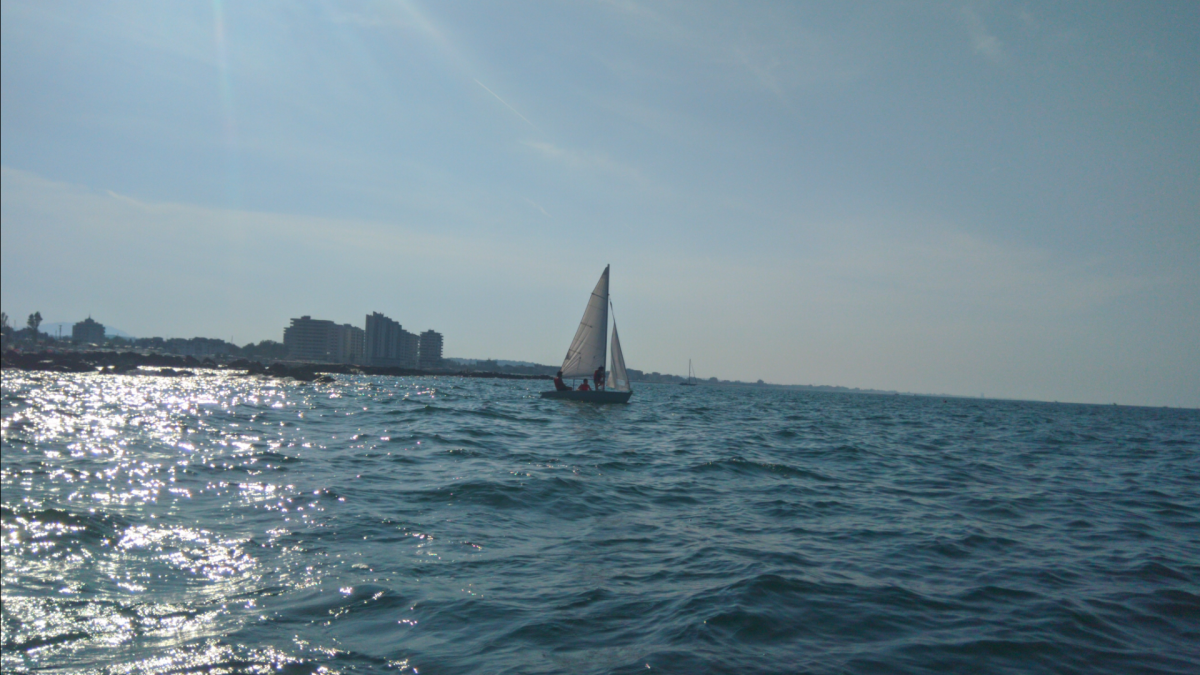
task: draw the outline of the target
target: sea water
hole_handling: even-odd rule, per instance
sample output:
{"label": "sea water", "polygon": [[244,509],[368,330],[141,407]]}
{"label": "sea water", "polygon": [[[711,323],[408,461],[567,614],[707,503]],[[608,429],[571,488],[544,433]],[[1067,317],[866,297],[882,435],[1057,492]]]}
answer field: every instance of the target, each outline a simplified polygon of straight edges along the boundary
{"label": "sea water", "polygon": [[1200,673],[1200,411],[810,392],[761,387],[641,385],[628,406],[540,400],[547,382],[454,378],[340,377],[331,384],[308,384],[203,371],[191,378],[3,372],[2,526],[3,672],[220,673]]}

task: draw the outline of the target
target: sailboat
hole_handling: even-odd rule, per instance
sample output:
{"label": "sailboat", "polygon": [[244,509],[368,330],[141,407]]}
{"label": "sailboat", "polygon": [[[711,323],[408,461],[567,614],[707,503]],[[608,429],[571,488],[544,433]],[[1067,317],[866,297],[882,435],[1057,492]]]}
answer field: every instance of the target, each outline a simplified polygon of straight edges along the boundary
{"label": "sailboat", "polygon": [[682,386],[696,386],[696,381],[692,367],[692,363],[689,358],[688,376],[687,380],[678,383]]}
{"label": "sailboat", "polygon": [[618,335],[614,316],[610,348],[606,339],[608,318],[612,306],[609,297],[609,266],[606,266],[590,297],[577,331],[561,368],[562,378],[591,378],[596,370],[604,366],[607,355],[611,355],[611,364],[608,370],[604,389],[586,391],[570,390],[541,392],[542,398],[607,403],[627,403],[632,394]]}

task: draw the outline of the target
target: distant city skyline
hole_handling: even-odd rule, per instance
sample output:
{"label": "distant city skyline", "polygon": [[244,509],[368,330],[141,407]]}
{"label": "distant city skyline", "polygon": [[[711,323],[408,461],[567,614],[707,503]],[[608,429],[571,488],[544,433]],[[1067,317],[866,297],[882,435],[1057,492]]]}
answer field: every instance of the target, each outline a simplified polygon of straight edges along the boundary
{"label": "distant city skyline", "polygon": [[1200,97],[1200,2],[1033,5],[1019,2],[666,4],[616,3],[497,6],[481,3],[171,3],[73,4],[11,0],[0,4],[0,304],[18,326],[35,310],[49,323],[92,317],[135,335],[208,336],[243,343],[280,339],[279,327],[304,314],[356,325],[373,310],[445,333],[446,354],[560,363],[597,274],[611,263],[613,303],[629,368],[684,373],[689,357],[706,377],[1024,399],[1200,407]]}
{"label": "distant city skyline", "polygon": [[[441,357],[442,338],[440,333],[430,330],[414,338],[429,336],[435,338],[434,358],[413,356],[412,362],[373,359],[370,349],[365,349],[357,361],[353,357],[342,360],[288,352],[266,357],[268,361],[278,358],[302,361],[342,363],[352,365],[410,368],[424,370],[437,370],[453,364],[493,364],[502,369],[510,367],[528,367],[546,370],[542,374],[548,377],[559,364],[520,361],[491,357]],[[218,342],[240,347],[235,343],[203,336],[194,336],[190,338],[151,336],[132,336],[120,330],[118,336],[107,332],[111,329],[89,318],[79,322],[60,322],[39,326],[39,333],[52,338],[76,342],[80,340],[80,327],[90,322],[105,329],[107,339],[127,340],[132,343],[142,343],[151,340],[169,347],[174,343],[189,343],[184,349],[173,353],[196,356],[214,356],[228,353],[213,349]],[[988,396],[986,392],[969,394],[929,391],[886,390],[866,387],[851,387],[834,383],[790,383],[768,382],[760,378],[756,381],[712,377],[696,377],[696,381],[735,385],[759,385],[828,391],[842,391],[889,395],[897,394],[934,397],[945,396],[1002,400],[1026,400],[1059,403],[1079,403],[1081,402]],[[688,375],[668,371],[660,372],[629,368],[635,382],[664,382],[670,384],[690,379]],[[284,341],[266,339],[257,343],[251,342],[242,346],[248,348],[272,343],[283,347],[287,340],[285,327]],[[349,324],[340,324],[330,321],[320,321],[338,328],[350,328]],[[67,329],[61,336],[55,336],[55,329]],[[233,354],[239,358],[246,358],[246,354]],[[261,359],[259,355],[250,355],[250,359]],[[367,315],[368,324],[374,316]],[[420,340],[414,348],[419,351]],[[312,318],[304,315],[303,320]]]}

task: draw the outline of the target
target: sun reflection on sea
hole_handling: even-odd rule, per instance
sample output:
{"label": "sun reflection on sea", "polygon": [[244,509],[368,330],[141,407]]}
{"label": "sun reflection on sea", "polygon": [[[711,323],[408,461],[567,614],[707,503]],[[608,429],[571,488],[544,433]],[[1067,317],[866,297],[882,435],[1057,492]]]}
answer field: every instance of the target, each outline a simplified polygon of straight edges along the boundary
{"label": "sun reflection on sea", "polygon": [[[279,542],[286,528],[238,528],[244,515],[230,506],[286,515],[289,508],[306,508],[305,516],[323,509],[310,488],[307,500],[286,478],[287,457],[278,451],[304,441],[280,415],[303,413],[313,395],[266,380],[206,370],[191,378],[98,374],[11,373],[6,370],[2,421],[5,496],[0,544],[3,550],[4,671],[88,663],[100,650],[117,649],[108,659],[120,673],[199,668],[273,671],[305,659],[276,649],[250,649],[213,643],[198,650],[193,641],[218,638],[258,618],[256,596],[285,583],[318,584],[323,574],[309,565],[279,567],[278,562],[305,555],[304,547]],[[123,659],[133,648],[179,646],[150,659]],[[198,525],[201,519],[242,535],[229,536]],[[276,548],[272,569],[263,568],[260,552]],[[227,600],[243,597],[235,611]]]}

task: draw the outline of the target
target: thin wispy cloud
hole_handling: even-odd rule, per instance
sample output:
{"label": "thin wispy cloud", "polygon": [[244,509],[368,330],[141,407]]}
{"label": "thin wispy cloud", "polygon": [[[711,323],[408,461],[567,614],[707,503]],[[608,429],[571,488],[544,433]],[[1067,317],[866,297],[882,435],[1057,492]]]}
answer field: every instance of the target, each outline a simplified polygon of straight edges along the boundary
{"label": "thin wispy cloud", "polygon": [[738,59],[755,77],[764,87],[781,99],[783,98],[784,91],[778,80],[772,73],[772,69],[780,65],[777,59],[767,64],[761,64],[753,60],[741,49],[734,49],[733,52]]}
{"label": "thin wispy cloud", "polygon": [[[483,284],[483,278],[528,275],[530,284],[548,270],[564,274],[551,266],[511,265],[514,260],[558,260],[566,257],[562,252],[505,236],[454,235],[415,224],[208,207],[200,205],[139,200],[112,190],[94,191],[81,186],[47,180],[35,174],[3,166],[3,258],[5,302],[14,295],[35,298],[79,283],[62,274],[50,285],[36,271],[46,260],[16,255],[20,250],[54,250],[54,264],[91,280],[91,295],[68,291],[54,309],[73,321],[72,313],[87,313],[89,302],[107,307],[134,301],[134,307],[121,312],[124,327],[143,335],[163,330],[163,307],[180,308],[181,330],[201,334],[231,310],[246,316],[238,330],[272,336],[284,323],[286,313],[301,304],[313,304],[345,321],[360,317],[370,303],[388,303],[387,294],[357,293],[351,312],[343,296],[334,304],[317,278],[303,271],[320,266],[336,277],[361,274],[364,261],[387,272],[381,276],[391,284],[446,275]],[[263,296],[245,293],[245,288],[257,288],[275,298],[270,311],[253,313],[252,308]],[[303,289],[308,298],[302,303],[287,299],[288,289]],[[181,304],[180,298],[221,298],[220,303]],[[276,262],[263,259],[257,252],[270,249],[280,254]],[[435,299],[419,312],[432,315],[442,301]],[[146,278],[171,280],[169,284],[144,284]],[[184,260],[204,260],[204,265],[179,265]],[[9,226],[15,217],[28,226],[19,228]]]}
{"label": "thin wispy cloud", "polygon": [[[94,315],[131,331],[189,335],[245,331],[247,339],[277,338],[286,318],[307,313],[344,321],[403,303],[408,319],[445,331],[449,353],[553,362],[578,301],[564,292],[562,309],[547,306],[565,286],[594,284],[593,266],[611,262],[634,368],[678,372],[681,349],[719,377],[977,393],[975,382],[1007,382],[1009,396],[1051,391],[1056,399],[1127,400],[1120,391],[1136,384],[1145,402],[1194,402],[1200,317],[1195,152],[1199,58],[1179,26],[1200,20],[1199,4],[1106,5],[1102,12],[1058,12],[1017,0],[855,5],[674,3],[622,0],[515,7],[400,0],[360,3],[184,5],[133,0],[96,12],[31,0],[0,1],[4,39],[2,295],[7,313]],[[437,288],[419,297],[394,291],[406,287]],[[1007,77],[1017,64],[1039,77]],[[1109,366],[1105,381],[1080,379]]]}
{"label": "thin wispy cloud", "polygon": [[526,197],[522,197],[525,201],[547,217],[550,217],[550,215],[541,205],[534,201]]}
{"label": "thin wispy cloud", "polygon": [[[426,14],[416,3],[409,0],[400,0],[397,4],[411,19],[412,25],[437,42],[444,49],[450,52],[454,51],[446,35]],[[461,58],[456,52],[454,58]]]}
{"label": "thin wispy cloud", "polygon": [[842,278],[859,298],[875,296],[888,306],[922,314],[921,320],[962,320],[964,313],[995,318],[1045,319],[1071,313],[1084,313],[1125,297],[1171,282],[1164,275],[1142,276],[1112,270],[1106,261],[1094,259],[1070,263],[1059,260],[1045,249],[1007,245],[953,228],[937,226],[919,238],[862,233],[853,245],[844,239],[839,250],[812,264],[824,274]]}
{"label": "thin wispy cloud", "polygon": [[475,83],[477,84],[494,97],[512,112],[535,129],[538,128],[532,122],[501,97],[477,79],[474,79]]}
{"label": "thin wispy cloud", "polygon": [[119,194],[111,190],[105,190],[106,194],[115,199],[137,207],[143,209],[149,209],[148,205],[125,195]]}
{"label": "thin wispy cloud", "polygon": [[547,142],[537,141],[523,141],[522,144],[537,152],[542,157],[573,169],[601,172],[627,180],[639,183],[644,183],[645,179],[639,170],[614,160],[604,153],[579,151],[560,147]]}
{"label": "thin wispy cloud", "polygon": [[441,26],[413,0],[401,0],[397,5],[406,13],[407,17],[403,24],[412,28],[420,35],[427,39],[441,58],[456,71],[468,77],[521,119],[535,128],[532,122],[492,90],[481,82],[479,78],[480,69],[477,64],[479,60],[471,57],[464,40],[454,38],[451,32]]}
{"label": "thin wispy cloud", "polygon": [[982,18],[974,8],[967,6],[962,8],[962,13],[965,19],[973,50],[995,64],[999,65],[1003,63],[1006,57],[1003,44],[995,35],[991,34]]}
{"label": "thin wispy cloud", "polygon": [[412,28],[416,27],[425,28],[424,26],[417,26],[413,21],[404,19],[392,13],[387,14],[373,13],[358,11],[332,11],[330,17],[333,22],[346,24],[368,28]]}
{"label": "thin wispy cloud", "polygon": [[426,37],[447,62],[463,74],[467,75],[480,87],[493,97],[512,113],[535,129],[538,127],[526,116],[480,80],[478,74],[483,71],[477,65],[478,61],[469,56],[461,41],[453,39],[449,33],[435,22],[417,3],[410,0],[403,0],[398,5],[407,15],[406,19],[396,20],[392,17],[382,17],[378,24],[374,23],[374,15],[366,15],[355,13],[346,16],[348,20],[369,25],[388,25],[411,28]]}

